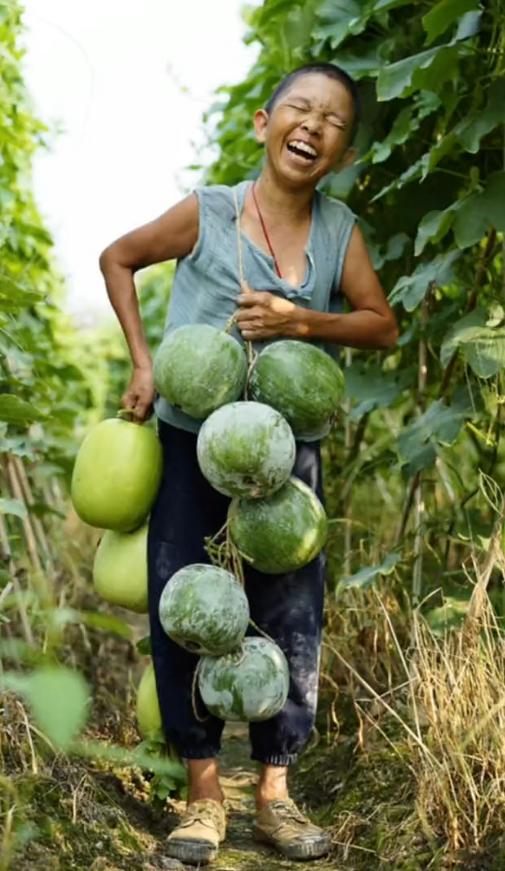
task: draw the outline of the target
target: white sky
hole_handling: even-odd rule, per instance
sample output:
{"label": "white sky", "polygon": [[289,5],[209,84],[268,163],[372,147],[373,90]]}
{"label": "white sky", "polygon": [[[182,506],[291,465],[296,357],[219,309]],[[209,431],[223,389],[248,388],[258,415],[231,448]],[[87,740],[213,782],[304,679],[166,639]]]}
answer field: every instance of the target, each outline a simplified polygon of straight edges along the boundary
{"label": "white sky", "polygon": [[201,116],[214,100],[214,90],[221,85],[241,81],[254,61],[258,49],[243,45],[242,38],[246,30],[240,16],[241,0],[39,0],[25,0],[25,76],[38,116],[53,129],[57,126],[64,132],[51,136],[51,152],[39,152],[34,165],[35,195],[47,225],[55,238],[56,254],[68,285],[67,308],[86,324],[111,311],[96,260],[103,247],[119,235],[157,216],[181,197],[196,178],[183,170],[196,159],[195,143],[203,143]]}

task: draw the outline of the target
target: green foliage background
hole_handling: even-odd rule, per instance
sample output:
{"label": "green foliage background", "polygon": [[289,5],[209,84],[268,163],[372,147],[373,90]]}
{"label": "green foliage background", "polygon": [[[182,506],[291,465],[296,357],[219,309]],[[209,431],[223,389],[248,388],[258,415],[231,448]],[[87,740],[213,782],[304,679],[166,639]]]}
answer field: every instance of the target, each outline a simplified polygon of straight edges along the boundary
{"label": "green foliage background", "polygon": [[[467,600],[471,589],[463,565],[472,550],[485,545],[505,475],[505,456],[502,443],[505,351],[504,277],[505,187],[503,106],[505,101],[504,1],[441,0],[437,2],[306,0],[269,0],[246,12],[248,40],[261,46],[258,59],[243,82],[220,92],[204,120],[217,156],[211,167],[201,167],[204,182],[230,184],[257,175],[263,157],[252,133],[251,114],[266,102],[278,80],[298,64],[321,60],[339,63],[359,81],[364,114],[356,143],[360,156],[352,168],[323,182],[325,193],[345,199],[358,216],[375,264],[402,327],[397,347],[386,352],[343,351],[347,394],[346,414],[325,445],[326,490],[331,529],[329,548],[332,603],[354,614],[357,594],[384,577],[402,605],[408,592],[416,603],[431,593],[430,610],[447,599]],[[52,254],[52,242],[32,196],[31,161],[36,148],[44,147],[46,129],[32,114],[21,74],[21,3],[0,0],[0,455],[0,542],[7,569],[0,569],[1,620],[6,630],[0,649],[5,662],[16,665],[5,684],[27,698],[52,740],[69,747],[86,714],[86,690],[74,672],[50,670],[59,657],[64,624],[85,619],[106,631],[127,632],[122,622],[57,607],[55,562],[63,554],[57,528],[66,500],[53,501],[55,481],[65,490],[77,446],[88,423],[115,412],[129,375],[129,363],[117,329],[107,326],[91,333],[78,332],[62,311],[64,287]],[[160,340],[173,267],[162,264],[138,279],[146,332],[153,350]],[[19,499],[9,486],[9,468],[16,459],[26,471],[34,499]],[[32,533],[50,543],[38,567],[28,553],[26,519],[33,516]],[[68,711],[41,702],[58,696],[60,683],[66,680]],[[501,588],[492,580],[495,609],[502,617]],[[25,665],[42,665],[26,679]]]}

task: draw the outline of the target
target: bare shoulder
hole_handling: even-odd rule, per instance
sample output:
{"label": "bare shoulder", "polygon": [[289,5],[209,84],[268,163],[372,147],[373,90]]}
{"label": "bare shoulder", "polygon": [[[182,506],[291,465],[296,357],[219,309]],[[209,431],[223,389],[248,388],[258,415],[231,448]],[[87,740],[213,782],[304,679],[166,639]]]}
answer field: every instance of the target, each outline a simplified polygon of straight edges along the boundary
{"label": "bare shoulder", "polygon": [[111,263],[116,263],[124,267],[130,268],[134,271],[143,267],[168,260],[184,257],[191,252],[198,238],[199,224],[199,209],[197,195],[192,193],[171,207],[153,220],[130,231],[107,246],[99,257],[102,269]]}

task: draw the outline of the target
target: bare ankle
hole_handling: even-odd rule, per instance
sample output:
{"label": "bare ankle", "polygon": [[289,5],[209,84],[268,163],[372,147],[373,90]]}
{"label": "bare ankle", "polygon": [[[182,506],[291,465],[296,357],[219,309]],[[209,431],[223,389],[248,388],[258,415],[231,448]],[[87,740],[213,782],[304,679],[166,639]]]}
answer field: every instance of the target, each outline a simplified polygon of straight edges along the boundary
{"label": "bare ankle", "polygon": [[287,768],[283,767],[266,765],[262,767],[256,790],[256,806],[259,811],[271,801],[278,799],[287,799],[289,795],[287,783]]}
{"label": "bare ankle", "polygon": [[210,758],[208,759],[202,759],[188,760],[188,804],[194,801],[202,799],[210,799],[222,803],[225,797],[219,782],[219,772],[217,758]]}

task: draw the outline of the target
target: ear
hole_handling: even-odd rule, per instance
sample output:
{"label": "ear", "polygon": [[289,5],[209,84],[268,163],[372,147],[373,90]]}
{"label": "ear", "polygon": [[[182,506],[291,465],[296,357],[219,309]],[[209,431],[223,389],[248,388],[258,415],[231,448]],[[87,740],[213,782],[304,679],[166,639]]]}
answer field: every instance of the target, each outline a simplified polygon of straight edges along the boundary
{"label": "ear", "polygon": [[266,137],[266,129],[268,124],[269,116],[267,112],[263,109],[257,109],[253,117],[253,122],[257,141],[261,144],[264,144]]}

